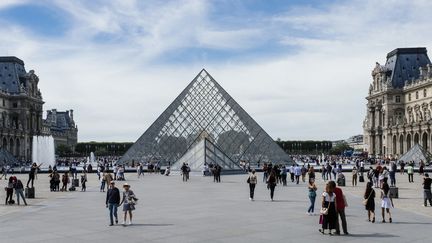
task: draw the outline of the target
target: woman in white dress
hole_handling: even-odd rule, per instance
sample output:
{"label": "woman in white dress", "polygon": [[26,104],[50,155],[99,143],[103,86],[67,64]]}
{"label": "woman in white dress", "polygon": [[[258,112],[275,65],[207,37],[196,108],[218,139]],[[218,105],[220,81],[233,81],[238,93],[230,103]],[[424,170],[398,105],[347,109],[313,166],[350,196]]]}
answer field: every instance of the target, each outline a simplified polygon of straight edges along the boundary
{"label": "woman in white dress", "polygon": [[389,218],[389,222],[392,223],[392,214],[391,216],[390,208],[393,208],[393,202],[389,192],[390,192],[390,188],[387,182],[387,178],[384,178],[383,183],[381,187],[381,198],[382,218],[382,223],[386,223],[385,218],[385,212],[387,212]]}

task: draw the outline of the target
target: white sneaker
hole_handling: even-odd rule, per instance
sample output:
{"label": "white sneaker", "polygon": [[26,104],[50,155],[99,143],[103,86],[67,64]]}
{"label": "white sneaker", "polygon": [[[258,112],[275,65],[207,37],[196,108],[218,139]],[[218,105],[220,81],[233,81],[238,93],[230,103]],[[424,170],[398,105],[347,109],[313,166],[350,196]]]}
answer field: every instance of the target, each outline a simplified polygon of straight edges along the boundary
{"label": "white sneaker", "polygon": [[252,198],[250,198],[248,199],[252,201]]}
{"label": "white sneaker", "polygon": [[132,221],[129,221],[128,225],[132,225]]}

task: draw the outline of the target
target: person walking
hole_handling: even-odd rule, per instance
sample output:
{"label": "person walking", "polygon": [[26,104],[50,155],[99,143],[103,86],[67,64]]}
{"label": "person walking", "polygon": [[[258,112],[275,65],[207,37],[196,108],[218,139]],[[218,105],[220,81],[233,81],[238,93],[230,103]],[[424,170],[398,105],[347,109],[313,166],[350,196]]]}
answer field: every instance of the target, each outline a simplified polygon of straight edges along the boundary
{"label": "person walking", "polygon": [[392,223],[392,216],[390,210],[393,206],[393,203],[392,198],[391,198],[389,193],[390,191],[389,185],[387,183],[387,179],[384,179],[383,186],[382,184],[381,191],[381,200],[382,218],[382,223],[386,223],[385,218],[385,212],[387,212],[389,218],[389,222]]}
{"label": "person walking", "polygon": [[144,178],[144,170],[143,165],[141,162],[137,168],[138,173],[138,177],[139,179],[142,175]]}
{"label": "person walking", "polygon": [[[364,202],[365,208],[368,212],[368,221],[374,223],[375,223],[375,192],[373,188],[373,184],[372,182],[368,182],[366,186],[366,191],[365,189],[364,197],[365,201]],[[371,217],[372,215],[372,219],[371,221]]]}
{"label": "person walking", "polygon": [[405,163],[406,162],[402,161],[400,163],[400,174],[402,174],[403,175],[405,171],[404,166],[405,168]]}
{"label": "person walking", "polygon": [[115,223],[118,224],[118,220],[117,209],[119,207],[120,199],[120,193],[119,189],[115,186],[115,182],[111,180],[110,187],[107,191],[106,200],[106,206],[109,210],[110,222],[109,226],[113,226],[114,224],[114,217],[115,219]]}
{"label": "person walking", "polygon": [[315,174],[314,167],[312,166],[310,166],[308,170],[308,179],[311,180],[309,179],[314,179],[315,182]]}
{"label": "person walking", "polygon": [[419,175],[423,175],[424,173],[424,168],[425,164],[422,159],[419,164]]}
{"label": "person walking", "polygon": [[352,184],[353,188],[355,186],[357,186],[357,181],[358,171],[355,165],[352,170]]}
{"label": "person walking", "polygon": [[397,166],[396,161],[392,160],[390,163],[389,170],[390,185],[391,187],[395,187],[396,185],[396,178]]}
{"label": "person walking", "polygon": [[129,215],[129,220],[128,225],[132,225],[132,217],[133,219],[132,211],[135,210],[135,203],[137,200],[132,190],[130,190],[130,185],[126,183],[123,185],[123,189],[124,187],[122,202],[121,200],[120,205],[123,204],[123,213],[124,211],[123,225],[126,225],[127,217],[128,213]]}
{"label": "person walking", "polygon": [[341,188],[336,186],[336,184],[334,181],[330,181],[330,186],[334,188],[334,193],[336,197],[336,206],[337,214],[336,233],[338,235],[340,235],[340,229],[339,218],[341,219],[342,223],[342,228],[345,235],[349,234],[347,230],[347,223],[345,213],[345,207],[347,206],[346,201],[346,199]]}
{"label": "person walking", "polygon": [[111,181],[113,181],[113,177],[109,171],[107,170],[109,169],[105,170],[104,175],[104,177],[106,185],[106,188],[108,191]]}
{"label": "person walking", "polygon": [[410,163],[407,168],[408,179],[409,183],[414,183],[413,178],[414,172],[414,168],[413,163]]}
{"label": "person walking", "polygon": [[269,175],[267,181],[267,187],[270,191],[271,202],[272,201],[274,201],[273,196],[274,198],[274,192],[276,185],[276,177],[275,172],[276,171],[272,170]]}
{"label": "person walking", "polygon": [[62,186],[61,191],[67,191],[67,184],[68,184],[70,180],[67,172],[65,172],[62,176]]}
{"label": "person walking", "polygon": [[85,171],[83,171],[83,174],[81,176],[81,187],[82,185],[81,191],[84,191],[85,193],[86,189],[87,175]]}
{"label": "person walking", "polygon": [[25,197],[23,192],[24,186],[21,180],[18,179],[15,185],[15,191],[17,199],[17,205],[20,205],[20,196],[23,200],[25,205],[27,206],[27,201],[26,203]]}
{"label": "person walking", "polygon": [[322,206],[321,212],[327,211],[325,212],[327,213],[322,213],[322,228],[318,230],[323,234],[325,234],[325,230],[328,230],[328,234],[332,236],[332,230],[336,230],[337,219],[337,215],[336,206],[337,208],[336,196],[334,192],[334,188],[331,185],[330,181],[326,183],[325,192],[323,192],[322,197],[322,203],[321,208]]}
{"label": "person walking", "polygon": [[301,173],[301,168],[297,165],[295,165],[294,172],[295,176],[296,184],[299,184]]}
{"label": "person walking", "polygon": [[427,205],[427,201],[429,201],[430,206],[432,206],[432,200],[431,185],[432,179],[430,178],[428,173],[424,173],[424,180],[422,184],[423,184],[424,196],[424,204],[425,208]]}
{"label": "person walking", "polygon": [[308,189],[308,196],[310,200],[310,206],[308,209],[308,215],[310,215],[310,216],[314,214],[314,206],[316,198],[316,194],[317,188],[315,184],[315,179],[313,178],[309,178]]}
{"label": "person walking", "polygon": [[247,181],[248,181],[250,192],[250,198],[248,198],[252,201],[254,201],[254,192],[257,182],[257,178],[255,169],[253,169],[249,176]]}

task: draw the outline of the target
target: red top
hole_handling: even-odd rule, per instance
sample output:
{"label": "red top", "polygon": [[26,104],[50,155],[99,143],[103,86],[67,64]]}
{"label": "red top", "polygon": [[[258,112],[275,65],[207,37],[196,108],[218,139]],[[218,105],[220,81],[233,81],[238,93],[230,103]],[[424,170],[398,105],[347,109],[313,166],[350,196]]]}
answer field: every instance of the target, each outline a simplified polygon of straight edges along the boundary
{"label": "red top", "polygon": [[338,187],[337,186],[334,190],[335,196],[336,194],[336,199],[337,209],[344,209],[345,207],[344,199],[343,198],[343,194],[342,190]]}

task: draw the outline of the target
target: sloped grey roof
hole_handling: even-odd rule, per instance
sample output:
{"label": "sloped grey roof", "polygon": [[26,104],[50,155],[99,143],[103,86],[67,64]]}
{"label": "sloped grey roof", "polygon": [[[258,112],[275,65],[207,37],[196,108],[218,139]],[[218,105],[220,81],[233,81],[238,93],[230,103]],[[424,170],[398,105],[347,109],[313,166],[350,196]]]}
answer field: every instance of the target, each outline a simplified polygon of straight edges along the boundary
{"label": "sloped grey roof", "polygon": [[408,162],[413,161],[417,164],[419,164],[421,160],[426,163],[432,159],[432,154],[430,153],[421,146],[419,144],[415,144],[412,148],[399,158],[399,162],[400,161]]}
{"label": "sloped grey roof", "polygon": [[16,57],[0,57],[0,89],[12,93],[19,93],[20,89],[20,82],[24,82],[26,74],[23,61]]}
{"label": "sloped grey roof", "polygon": [[56,111],[56,113],[51,112],[53,111],[48,111],[47,117],[44,121],[49,125],[51,130],[58,131],[62,131],[70,129],[72,127],[74,127],[74,123],[70,116],[69,111],[63,112]]}
{"label": "sloped grey roof", "polygon": [[391,77],[393,87],[398,88],[403,87],[406,80],[418,79],[420,75],[419,67],[423,67],[431,63],[428,57],[426,48],[423,47],[419,48],[398,48],[390,52],[387,56],[387,60],[385,66],[389,71],[388,75]]}

